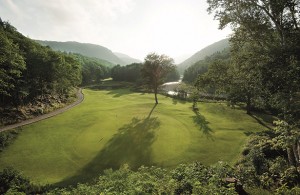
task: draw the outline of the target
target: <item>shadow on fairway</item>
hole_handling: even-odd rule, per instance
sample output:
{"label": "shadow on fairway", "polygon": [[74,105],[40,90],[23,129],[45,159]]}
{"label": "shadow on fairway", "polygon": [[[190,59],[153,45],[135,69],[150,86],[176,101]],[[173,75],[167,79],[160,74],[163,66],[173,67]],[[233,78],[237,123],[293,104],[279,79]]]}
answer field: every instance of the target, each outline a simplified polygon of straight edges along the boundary
{"label": "shadow on fairway", "polygon": [[173,97],[172,99],[172,103],[175,105],[178,103],[182,104],[186,104],[187,102],[187,100],[183,100],[179,99]]}
{"label": "shadow on fairway", "polygon": [[130,123],[125,125],[119,129],[117,133],[110,139],[102,150],[97,154],[95,158],[73,176],[62,181],[58,183],[54,184],[54,186],[60,186],[73,185],[79,182],[88,182],[100,175],[104,170],[109,168],[116,169],[120,168],[120,166],[124,164],[128,164],[132,169],[136,169],[143,165],[152,165],[151,150],[151,146],[155,139],[155,131],[160,125],[159,120],[155,117],[151,117],[151,115],[156,106],[155,104],[148,116],[144,118],[133,117]]}
{"label": "shadow on fairway", "polygon": [[132,93],[134,92],[129,89],[123,88],[125,89],[115,89],[108,92],[107,94],[113,95],[114,98],[120,97],[124,95],[127,95]]}
{"label": "shadow on fairway", "polygon": [[85,88],[95,91],[100,91],[105,90],[110,91],[106,94],[113,95],[114,98],[121,97],[121,96],[130,94],[135,93],[128,88],[123,87],[125,86],[89,86]]}
{"label": "shadow on fairway", "polygon": [[212,134],[214,133],[212,129],[208,126],[209,123],[203,115],[201,115],[199,111],[194,111],[194,112],[196,115],[192,117],[194,122],[194,123],[198,125],[200,130],[202,131],[203,135],[204,135],[209,139],[214,140]]}
{"label": "shadow on fairway", "polygon": [[271,130],[273,126],[273,121],[277,120],[277,118],[271,115],[270,115],[256,112],[252,112],[247,115],[251,116],[254,119],[260,124],[266,128],[266,129]]}

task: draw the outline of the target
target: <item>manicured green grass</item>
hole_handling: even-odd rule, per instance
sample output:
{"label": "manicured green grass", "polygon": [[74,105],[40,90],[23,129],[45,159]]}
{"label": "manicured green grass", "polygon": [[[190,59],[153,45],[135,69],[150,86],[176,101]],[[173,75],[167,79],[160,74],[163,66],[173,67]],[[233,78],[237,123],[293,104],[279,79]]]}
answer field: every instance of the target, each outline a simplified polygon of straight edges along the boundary
{"label": "manicured green grass", "polygon": [[159,103],[155,108],[153,94],[133,93],[126,89],[96,91],[84,89],[85,99],[83,103],[64,113],[43,121],[24,127],[22,132],[15,141],[5,151],[0,154],[0,169],[11,166],[21,171],[32,179],[35,183],[63,185],[72,184],[76,182],[84,182],[96,176],[106,168],[118,168],[125,163],[134,169],[142,165],[154,165],[166,167],[172,167],[180,163],[199,161],[205,164],[211,164],[221,160],[232,163],[237,160],[247,137],[247,132],[259,131],[263,129],[255,120],[247,115],[244,110],[232,109],[221,103],[199,103],[199,114],[195,114],[191,108],[191,103],[178,101],[164,96],[159,96]]}

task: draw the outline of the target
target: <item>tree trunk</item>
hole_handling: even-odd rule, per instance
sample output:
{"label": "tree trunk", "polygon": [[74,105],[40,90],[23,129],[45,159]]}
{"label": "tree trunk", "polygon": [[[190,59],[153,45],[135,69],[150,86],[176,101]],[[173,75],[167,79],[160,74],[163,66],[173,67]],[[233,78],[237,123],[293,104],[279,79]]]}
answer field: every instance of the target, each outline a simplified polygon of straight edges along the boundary
{"label": "tree trunk", "polygon": [[289,164],[292,166],[296,166],[295,157],[294,156],[293,147],[291,146],[287,148],[287,152]]}
{"label": "tree trunk", "polygon": [[246,108],[247,114],[250,114],[251,108],[251,98],[249,94],[247,97]]}
{"label": "tree trunk", "polygon": [[296,166],[300,165],[299,164],[299,160],[297,148],[297,142],[295,142],[294,146],[293,144],[293,149],[294,157],[296,162]]}
{"label": "tree trunk", "polygon": [[156,104],[158,104],[157,93],[157,89],[154,90],[155,100]]}
{"label": "tree trunk", "polygon": [[158,104],[157,95],[157,91],[155,91],[154,94],[155,99],[155,103]]}
{"label": "tree trunk", "polygon": [[300,138],[298,138],[297,141],[296,146],[297,144],[297,149],[298,163],[297,161],[298,167],[298,171],[300,174]]}

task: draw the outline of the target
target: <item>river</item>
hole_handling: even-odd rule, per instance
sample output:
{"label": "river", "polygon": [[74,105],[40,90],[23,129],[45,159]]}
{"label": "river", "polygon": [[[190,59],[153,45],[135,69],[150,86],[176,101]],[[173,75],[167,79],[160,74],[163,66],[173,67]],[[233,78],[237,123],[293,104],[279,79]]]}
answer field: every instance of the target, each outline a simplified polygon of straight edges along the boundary
{"label": "river", "polygon": [[168,82],[163,84],[162,86],[162,90],[166,91],[168,93],[166,94],[172,95],[176,95],[179,93],[175,91],[177,90],[176,89],[182,82],[182,80],[183,76],[180,76],[180,79],[178,81],[174,82]]}

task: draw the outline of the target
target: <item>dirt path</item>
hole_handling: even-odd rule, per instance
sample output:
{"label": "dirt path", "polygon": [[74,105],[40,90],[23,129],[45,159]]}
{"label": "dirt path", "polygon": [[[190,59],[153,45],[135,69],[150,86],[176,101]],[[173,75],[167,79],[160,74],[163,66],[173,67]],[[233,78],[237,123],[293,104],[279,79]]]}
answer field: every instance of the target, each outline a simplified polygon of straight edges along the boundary
{"label": "dirt path", "polygon": [[71,104],[64,107],[56,110],[52,112],[39,116],[34,118],[23,121],[19,123],[14,124],[5,126],[4,127],[0,127],[0,132],[16,128],[22,126],[37,122],[41,120],[43,120],[54,116],[62,113],[70,109],[79,104],[84,100],[84,96],[82,92],[82,91],[81,87],[77,92],[76,94],[77,96],[77,100]]}

